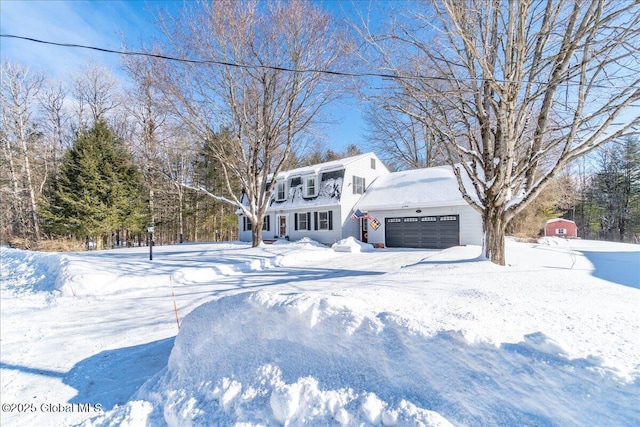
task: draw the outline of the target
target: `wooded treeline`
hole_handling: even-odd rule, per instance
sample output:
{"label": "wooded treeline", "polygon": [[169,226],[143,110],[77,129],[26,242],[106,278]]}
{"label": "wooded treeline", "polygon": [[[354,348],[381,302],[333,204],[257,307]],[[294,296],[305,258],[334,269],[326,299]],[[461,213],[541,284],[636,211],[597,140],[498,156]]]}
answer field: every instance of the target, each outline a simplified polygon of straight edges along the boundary
{"label": "wooded treeline", "polygon": [[163,244],[184,241],[233,240],[238,234],[234,207],[180,186],[182,182],[195,182],[212,189],[222,186],[220,168],[207,152],[207,145],[196,139],[170,115],[153,95],[151,87],[131,73],[135,87],[123,87],[110,71],[95,65],[89,65],[64,81],[52,81],[20,64],[2,62],[2,114],[1,121],[2,155],[0,159],[0,230],[3,243],[32,248],[95,248],[147,244],[147,226],[154,225],[154,243]]}

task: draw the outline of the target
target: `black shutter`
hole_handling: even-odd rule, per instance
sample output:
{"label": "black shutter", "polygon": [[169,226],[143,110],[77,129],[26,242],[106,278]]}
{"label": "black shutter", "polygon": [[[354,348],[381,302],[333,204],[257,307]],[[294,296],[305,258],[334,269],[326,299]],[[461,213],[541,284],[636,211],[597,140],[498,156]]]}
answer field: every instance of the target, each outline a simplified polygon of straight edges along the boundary
{"label": "black shutter", "polygon": [[318,230],[318,212],[314,212],[314,230]]}
{"label": "black shutter", "polygon": [[243,218],[243,231],[247,231],[247,219],[244,215]]}
{"label": "black shutter", "polygon": [[313,229],[311,227],[311,214],[309,211],[307,214],[307,228],[305,229],[309,230]]}
{"label": "black shutter", "polygon": [[270,217],[271,216],[267,215],[265,221],[266,219],[266,231],[270,231]]}
{"label": "black shutter", "polygon": [[333,212],[334,211],[330,210],[328,212],[328,226],[329,230],[333,230]]}
{"label": "black shutter", "polygon": [[294,215],[294,230],[298,231],[298,215],[296,212]]}

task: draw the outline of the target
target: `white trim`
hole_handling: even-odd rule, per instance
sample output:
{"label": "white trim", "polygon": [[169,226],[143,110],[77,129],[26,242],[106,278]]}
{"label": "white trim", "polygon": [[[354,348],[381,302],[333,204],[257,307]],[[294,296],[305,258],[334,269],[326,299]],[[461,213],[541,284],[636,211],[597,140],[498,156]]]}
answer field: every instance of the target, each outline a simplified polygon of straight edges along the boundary
{"label": "white trim", "polygon": [[[318,219],[318,231],[328,231],[330,230],[329,225],[329,211],[327,210],[325,211],[317,211]],[[322,214],[326,214],[326,218],[323,220],[321,217]],[[323,221],[327,224],[325,228],[322,227]]]}
{"label": "white trim", "polygon": [[[275,200],[278,201],[285,201],[287,198],[287,181],[285,180],[280,181],[280,180],[276,182]],[[282,197],[280,197],[280,190],[282,187]]]}
{"label": "white trim", "polygon": [[[314,197],[318,196],[318,179],[317,175],[307,175],[302,177],[302,181],[303,197],[307,198]],[[313,180],[313,193],[309,192],[309,183]]]}

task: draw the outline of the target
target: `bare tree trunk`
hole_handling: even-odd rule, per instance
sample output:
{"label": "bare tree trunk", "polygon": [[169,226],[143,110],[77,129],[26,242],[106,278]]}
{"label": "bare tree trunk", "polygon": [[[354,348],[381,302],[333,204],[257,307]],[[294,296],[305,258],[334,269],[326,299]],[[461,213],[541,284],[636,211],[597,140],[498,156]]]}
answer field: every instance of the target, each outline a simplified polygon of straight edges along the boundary
{"label": "bare tree trunk", "polygon": [[178,215],[178,219],[179,243],[182,244],[184,237],[184,220],[183,197],[183,187],[178,185],[178,211],[179,209]]}
{"label": "bare tree trunk", "polygon": [[36,196],[33,184],[32,176],[27,145],[25,139],[22,139],[22,149],[24,160],[24,165],[27,181],[29,195],[30,205],[30,215],[35,239],[38,241],[40,240],[40,234],[39,221],[37,209]]}
{"label": "bare tree trunk", "polygon": [[20,188],[17,173],[14,164],[13,156],[10,144],[9,139],[5,137],[5,156],[9,165],[9,169],[13,190],[11,191],[12,209],[11,218],[11,233],[18,231],[21,233],[23,238],[26,237],[26,230],[22,227],[18,230],[16,226],[16,221],[23,222],[24,220],[24,216],[22,203],[22,199],[20,196]]}
{"label": "bare tree trunk", "polygon": [[[14,191],[16,180],[26,179],[26,190],[28,194],[29,218],[30,228],[29,233],[36,241],[40,240],[40,230],[36,199],[37,199],[31,164],[31,158],[37,154],[30,152],[39,136],[35,131],[33,115],[37,106],[37,96],[43,85],[43,77],[36,74],[31,74],[28,68],[18,64],[2,63],[2,99],[3,117],[2,128],[3,138],[7,139],[6,150],[11,151],[10,139],[14,141],[14,146],[22,154],[22,163],[23,177],[18,177],[17,172],[13,164],[13,175]],[[16,197],[21,197],[20,193],[16,192]]]}
{"label": "bare tree trunk", "polygon": [[483,214],[483,253],[486,258],[499,265],[505,265],[505,234],[506,226],[505,215],[503,211],[499,209],[486,209]]}
{"label": "bare tree trunk", "polygon": [[193,240],[194,242],[198,242],[198,237],[199,217],[199,199],[196,193],[195,206],[195,211],[193,216],[194,218],[193,233]]}
{"label": "bare tree trunk", "polygon": [[254,227],[252,223],[252,247],[256,247],[260,246],[263,242],[262,237],[262,231],[263,221],[259,221]]}

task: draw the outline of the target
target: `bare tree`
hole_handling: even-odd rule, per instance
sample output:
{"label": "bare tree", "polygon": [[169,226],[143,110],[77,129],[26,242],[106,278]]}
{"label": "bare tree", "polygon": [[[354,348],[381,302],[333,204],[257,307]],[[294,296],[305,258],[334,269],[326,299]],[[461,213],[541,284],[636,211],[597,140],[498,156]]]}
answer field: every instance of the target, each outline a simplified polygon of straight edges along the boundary
{"label": "bare tree", "polygon": [[45,158],[46,178],[51,172],[55,176],[61,161],[63,152],[67,147],[72,138],[69,134],[70,128],[70,118],[65,105],[68,99],[68,89],[65,88],[62,83],[58,82],[57,84],[50,85],[44,88],[39,96],[40,106],[42,113],[42,125],[47,143],[47,154]]}
{"label": "bare tree", "polygon": [[[7,62],[2,64],[2,88],[1,92],[2,120],[3,153],[9,168],[12,185],[12,192],[13,208],[17,218],[22,218],[24,206],[28,206],[27,215],[30,219],[29,233],[22,232],[40,241],[40,228],[36,201],[38,196],[34,174],[32,168],[32,158],[34,154],[31,148],[39,137],[34,117],[37,106],[37,96],[43,85],[43,77],[31,72],[28,68],[16,63]],[[23,192],[26,192],[27,203],[24,202]]]}
{"label": "bare tree", "polygon": [[[396,76],[395,87],[405,100],[419,106],[429,105],[414,116],[431,129],[454,167],[464,199],[482,214],[484,226],[484,255],[495,263],[505,265],[504,243],[505,227],[513,217],[533,200],[569,162],[588,153],[605,142],[638,132],[640,116],[632,104],[640,99],[640,1],[574,0],[524,0],[504,2],[497,0],[474,0],[465,2],[443,0],[430,2],[423,11],[412,14],[414,26],[397,24],[390,33],[379,37],[363,32],[381,55],[384,67]],[[421,75],[406,76],[407,64],[414,60],[423,62]]]}
{"label": "bare tree", "polygon": [[[237,206],[252,223],[252,245],[260,245],[263,221],[273,189],[271,177],[280,171],[294,148],[314,122],[322,108],[336,96],[338,89],[321,71],[339,66],[344,56],[346,45],[327,15],[307,1],[269,2],[249,0],[204,2],[190,5],[177,20],[163,22],[165,34],[177,56],[202,59],[208,63],[160,63],[154,74],[162,78],[161,84],[177,112],[199,138],[211,145],[211,153],[220,162],[226,182],[226,195],[209,194]],[[244,190],[244,200],[235,192],[231,183],[236,179]],[[230,130],[222,138],[221,129]]]}
{"label": "bare tree", "polygon": [[[118,84],[112,75],[111,71],[96,64],[89,64],[76,75],[72,92],[77,104],[77,114],[80,127],[85,128],[100,120],[106,120],[106,114],[115,109],[120,105],[117,92],[118,88]],[[87,118],[86,113],[90,116]]]}
{"label": "bare tree", "polygon": [[368,125],[367,138],[371,147],[385,162],[391,168],[397,170],[422,168],[440,165],[444,164],[444,159],[438,149],[432,130],[421,121],[415,118],[421,114],[407,114],[404,108],[393,105],[394,97],[389,97],[384,100],[382,104],[375,102],[370,105],[365,114],[365,119]]}

